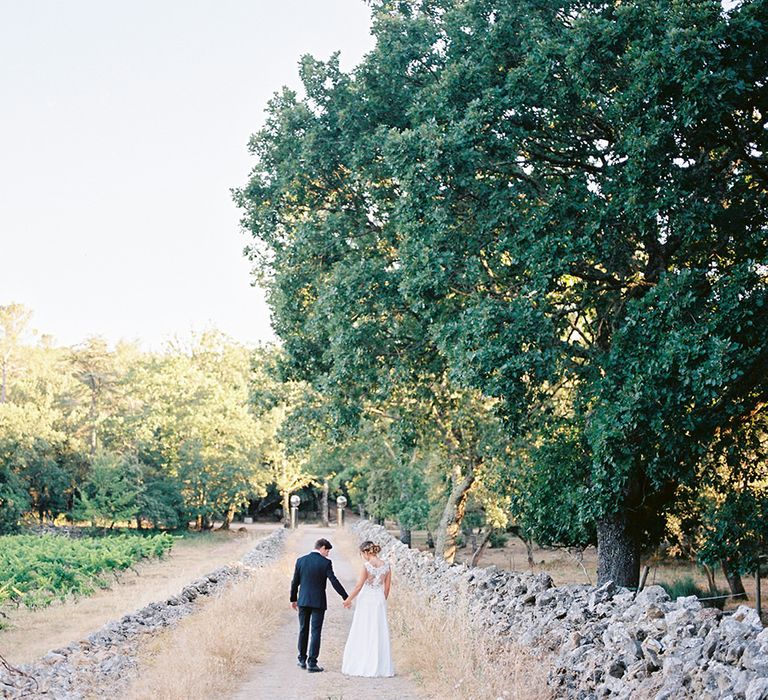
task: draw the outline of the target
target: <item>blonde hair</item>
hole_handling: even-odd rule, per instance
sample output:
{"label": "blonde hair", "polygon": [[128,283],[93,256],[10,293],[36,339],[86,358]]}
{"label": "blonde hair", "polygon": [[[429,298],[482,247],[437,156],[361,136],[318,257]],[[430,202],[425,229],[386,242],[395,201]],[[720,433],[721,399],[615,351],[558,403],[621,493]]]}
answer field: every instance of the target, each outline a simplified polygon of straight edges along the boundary
{"label": "blonde hair", "polygon": [[370,554],[374,556],[377,556],[381,550],[381,546],[368,539],[361,544],[359,548],[361,552]]}

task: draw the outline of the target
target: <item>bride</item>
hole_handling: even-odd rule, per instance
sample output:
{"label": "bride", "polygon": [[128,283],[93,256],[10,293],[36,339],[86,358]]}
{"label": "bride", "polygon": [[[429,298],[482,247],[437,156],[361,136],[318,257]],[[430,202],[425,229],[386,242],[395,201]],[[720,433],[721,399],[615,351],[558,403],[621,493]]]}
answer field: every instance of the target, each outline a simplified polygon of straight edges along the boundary
{"label": "bride", "polygon": [[387,618],[387,601],[391,585],[391,570],[388,564],[378,557],[381,547],[371,541],[365,541],[360,546],[360,553],[365,562],[356,586],[344,602],[344,607],[349,608],[353,600],[359,595],[343,656],[342,671],[345,675],[372,677],[388,677],[394,675]]}

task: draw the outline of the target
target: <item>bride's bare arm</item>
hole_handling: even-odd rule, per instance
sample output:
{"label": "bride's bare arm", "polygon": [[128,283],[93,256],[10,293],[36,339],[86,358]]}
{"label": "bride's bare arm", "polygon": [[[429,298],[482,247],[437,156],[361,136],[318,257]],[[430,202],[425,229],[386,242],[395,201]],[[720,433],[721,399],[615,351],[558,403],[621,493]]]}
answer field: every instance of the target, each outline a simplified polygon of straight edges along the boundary
{"label": "bride's bare arm", "polygon": [[343,602],[344,607],[350,607],[353,599],[358,595],[366,581],[367,577],[367,570],[363,567],[356,585],[349,595],[347,599]]}
{"label": "bride's bare arm", "polygon": [[390,567],[387,571],[384,577],[383,585],[384,589],[384,593],[385,599],[388,599],[390,592],[392,575]]}

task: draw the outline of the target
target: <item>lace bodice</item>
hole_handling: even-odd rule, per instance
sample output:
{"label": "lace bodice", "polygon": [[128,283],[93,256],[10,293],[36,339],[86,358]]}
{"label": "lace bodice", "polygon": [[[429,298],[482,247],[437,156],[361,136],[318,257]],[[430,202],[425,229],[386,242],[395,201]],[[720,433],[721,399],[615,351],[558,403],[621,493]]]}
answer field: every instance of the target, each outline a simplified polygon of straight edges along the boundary
{"label": "lace bodice", "polygon": [[373,565],[369,562],[365,562],[365,568],[367,572],[367,578],[365,584],[374,588],[379,588],[383,586],[384,577],[389,570],[389,565],[385,562],[381,565],[377,567]]}

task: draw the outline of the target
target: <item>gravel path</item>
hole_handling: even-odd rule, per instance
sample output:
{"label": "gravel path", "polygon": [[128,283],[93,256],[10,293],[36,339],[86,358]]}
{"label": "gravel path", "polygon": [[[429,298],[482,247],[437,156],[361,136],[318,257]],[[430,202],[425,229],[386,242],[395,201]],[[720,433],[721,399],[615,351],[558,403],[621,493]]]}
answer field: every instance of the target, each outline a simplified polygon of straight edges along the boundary
{"label": "gravel path", "polygon": [[[326,669],[323,673],[310,674],[296,666],[297,614],[289,607],[288,598],[290,581],[286,581],[284,600],[275,602],[285,606],[284,621],[273,637],[272,652],[263,662],[255,667],[243,685],[231,696],[231,700],[273,700],[277,698],[289,700],[350,700],[361,698],[368,700],[392,699],[403,700],[429,700],[409,678],[397,675],[393,678],[368,679],[343,676],[340,670],[343,651],[353,612],[342,607],[341,599],[328,584],[329,607],[325,618],[319,664]],[[317,538],[326,536],[334,546],[331,555],[336,575],[348,591],[354,587],[360,565],[351,555],[350,536],[333,530],[303,526],[287,543],[286,556],[294,558],[311,551]],[[398,660],[395,656],[395,668],[397,673]]]}

